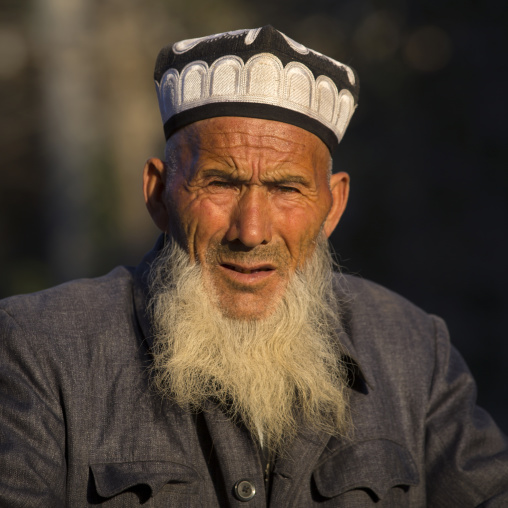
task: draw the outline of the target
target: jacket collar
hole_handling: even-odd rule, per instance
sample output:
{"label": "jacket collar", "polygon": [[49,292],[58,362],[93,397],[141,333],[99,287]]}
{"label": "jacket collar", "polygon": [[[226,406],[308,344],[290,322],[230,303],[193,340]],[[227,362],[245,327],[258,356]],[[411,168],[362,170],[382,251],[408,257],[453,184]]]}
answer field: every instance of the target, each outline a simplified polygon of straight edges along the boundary
{"label": "jacket collar", "polygon": [[149,292],[149,276],[150,268],[163,246],[165,237],[162,233],[158,238],[154,246],[143,258],[140,264],[134,269],[133,276],[133,297],[136,316],[144,337],[150,350],[153,345],[153,332],[148,311],[148,306],[150,297]]}

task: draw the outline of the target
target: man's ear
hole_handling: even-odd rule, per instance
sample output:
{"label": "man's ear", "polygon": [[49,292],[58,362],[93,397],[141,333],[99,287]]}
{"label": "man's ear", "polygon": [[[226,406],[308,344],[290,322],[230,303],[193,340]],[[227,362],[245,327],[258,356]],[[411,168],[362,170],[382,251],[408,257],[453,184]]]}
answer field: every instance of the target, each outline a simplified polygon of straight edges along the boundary
{"label": "man's ear", "polygon": [[331,235],[338,223],[346,207],[349,193],[349,186],[350,178],[348,174],[344,172],[337,172],[339,173],[332,174],[330,178],[330,186],[333,202],[324,224],[323,230],[327,238]]}
{"label": "man's ear", "polygon": [[164,232],[167,232],[169,223],[169,212],[166,200],[166,166],[164,162],[157,158],[149,158],[145,164],[143,174],[143,187],[146,206],[150,215],[156,226]]}

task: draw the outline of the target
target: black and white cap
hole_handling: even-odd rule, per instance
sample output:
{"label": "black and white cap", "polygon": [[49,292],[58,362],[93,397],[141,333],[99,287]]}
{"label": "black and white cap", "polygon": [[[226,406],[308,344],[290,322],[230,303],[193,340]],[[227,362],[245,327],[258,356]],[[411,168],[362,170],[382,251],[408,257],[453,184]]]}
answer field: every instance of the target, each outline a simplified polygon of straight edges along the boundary
{"label": "black and white cap", "polygon": [[260,28],[240,30],[181,41],[163,48],[157,58],[154,75],[159,103],[166,139],[181,127],[202,119],[221,116],[240,116],[280,121],[298,126],[317,135],[332,151],[342,138],[357,104],[359,88],[358,79],[352,68],[308,48],[270,26]]}

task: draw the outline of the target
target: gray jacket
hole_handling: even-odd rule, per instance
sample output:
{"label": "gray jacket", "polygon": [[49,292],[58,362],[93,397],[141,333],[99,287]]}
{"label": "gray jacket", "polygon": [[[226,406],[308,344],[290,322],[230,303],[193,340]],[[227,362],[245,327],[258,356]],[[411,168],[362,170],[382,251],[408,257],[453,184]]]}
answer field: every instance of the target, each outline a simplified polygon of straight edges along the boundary
{"label": "gray jacket", "polygon": [[[82,507],[102,504],[106,507],[148,506],[153,507],[256,507],[267,506],[262,466],[258,451],[245,429],[230,423],[211,401],[205,412],[194,415],[158,398],[149,387],[150,331],[144,312],[146,260],[136,270],[119,267],[103,278],[77,281],[31,295],[12,297],[0,303],[0,507]],[[350,382],[354,432],[349,441],[311,433],[304,428],[288,454],[276,461],[269,507],[439,507],[508,506],[508,442],[486,413],[475,406],[475,385],[466,365],[450,344],[444,323],[382,287],[355,277],[340,277],[340,285],[348,290],[341,339],[352,359]],[[234,484],[245,479],[257,490],[252,500],[245,502],[238,500]]]}

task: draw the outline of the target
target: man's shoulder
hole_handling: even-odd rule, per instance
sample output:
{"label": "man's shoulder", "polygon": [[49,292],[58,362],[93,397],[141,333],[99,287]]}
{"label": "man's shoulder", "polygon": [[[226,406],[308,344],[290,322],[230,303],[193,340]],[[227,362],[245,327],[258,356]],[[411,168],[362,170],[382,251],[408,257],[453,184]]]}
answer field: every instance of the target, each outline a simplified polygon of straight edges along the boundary
{"label": "man's shoulder", "polygon": [[342,274],[336,274],[336,284],[339,293],[346,304],[351,310],[362,315],[367,315],[378,314],[387,316],[390,315],[400,315],[410,319],[418,319],[429,320],[429,314],[425,311],[401,295],[392,290],[377,283],[354,275]]}
{"label": "man's shoulder", "polygon": [[21,326],[26,326],[40,330],[48,329],[55,330],[69,326],[75,327],[81,324],[87,323],[91,325],[99,321],[102,315],[107,314],[111,316],[127,306],[132,300],[132,269],[120,265],[107,274],[98,278],[78,279],[44,290],[33,293],[13,296],[0,300],[0,313],[11,318]]}
{"label": "man's shoulder", "polygon": [[338,275],[337,282],[339,294],[342,302],[344,328],[360,358],[366,358],[377,357],[380,353],[384,357],[406,361],[409,351],[413,358],[425,358],[432,359],[435,349],[435,341],[438,330],[446,330],[444,322],[439,318],[426,312],[399,294],[376,283],[355,276],[345,275]]}

